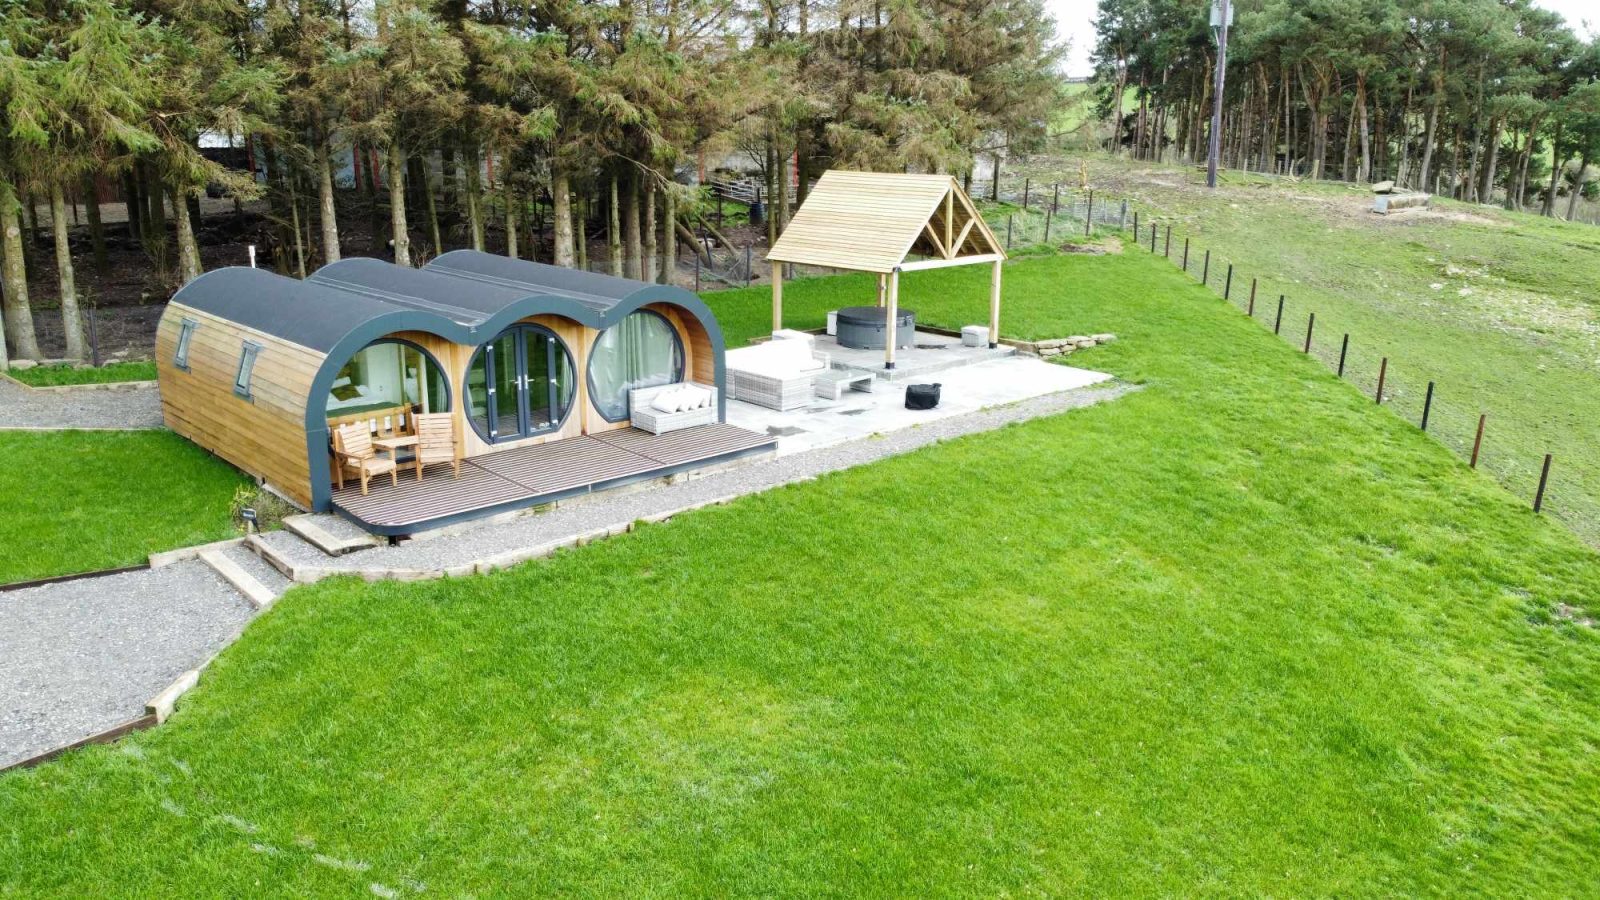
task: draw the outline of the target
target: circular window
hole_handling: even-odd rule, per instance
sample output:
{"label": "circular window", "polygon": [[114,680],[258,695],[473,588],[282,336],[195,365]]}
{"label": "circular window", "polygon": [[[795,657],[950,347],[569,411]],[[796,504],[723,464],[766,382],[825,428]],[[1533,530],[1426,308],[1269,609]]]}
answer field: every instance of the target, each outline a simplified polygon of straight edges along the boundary
{"label": "circular window", "polygon": [[629,416],[629,390],[673,383],[683,380],[685,354],[681,340],[670,322],[659,313],[648,310],[637,310],[601,333],[594,343],[588,365],[588,377],[591,401],[603,417],[610,422],[622,421]]}
{"label": "circular window", "polygon": [[552,331],[537,325],[519,325],[509,328],[478,349],[469,366],[463,388],[467,418],[482,438],[491,443],[509,441],[558,430],[570,411],[576,387],[572,357],[560,339]]}
{"label": "circular window", "polygon": [[447,412],[452,408],[448,377],[433,357],[416,344],[397,339],[383,339],[369,344],[351,357],[337,373],[326,400],[326,417],[331,422],[356,421],[363,418],[381,420],[416,412],[426,413]]}

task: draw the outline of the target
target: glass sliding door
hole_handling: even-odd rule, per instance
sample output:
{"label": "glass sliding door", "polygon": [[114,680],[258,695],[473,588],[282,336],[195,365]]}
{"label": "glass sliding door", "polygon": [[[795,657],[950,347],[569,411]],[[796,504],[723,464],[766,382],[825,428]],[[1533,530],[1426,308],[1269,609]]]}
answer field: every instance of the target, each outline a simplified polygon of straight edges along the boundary
{"label": "glass sliding door", "polygon": [[574,392],[573,363],[565,346],[553,332],[536,325],[516,325],[502,333],[479,350],[469,367],[466,387],[470,420],[482,438],[491,443],[515,440],[558,429],[570,409]]}

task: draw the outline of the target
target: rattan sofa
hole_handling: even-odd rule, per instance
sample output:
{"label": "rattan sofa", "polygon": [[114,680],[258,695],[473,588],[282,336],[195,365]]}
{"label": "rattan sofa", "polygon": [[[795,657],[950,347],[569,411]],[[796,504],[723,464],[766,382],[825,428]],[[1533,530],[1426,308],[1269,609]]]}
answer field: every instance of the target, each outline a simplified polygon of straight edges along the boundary
{"label": "rattan sofa", "polygon": [[814,390],[816,375],[829,369],[832,362],[828,354],[814,350],[809,339],[776,339],[749,347],[730,351],[726,355],[727,380],[731,398],[780,411],[785,411],[809,405],[815,400]]}
{"label": "rattan sofa", "polygon": [[635,389],[629,392],[630,404],[630,421],[633,426],[657,435],[685,428],[718,423],[718,395],[715,387],[693,382],[687,383],[711,393],[709,403],[698,408],[675,412],[664,412],[652,406],[653,400],[664,391],[681,387],[683,382]]}

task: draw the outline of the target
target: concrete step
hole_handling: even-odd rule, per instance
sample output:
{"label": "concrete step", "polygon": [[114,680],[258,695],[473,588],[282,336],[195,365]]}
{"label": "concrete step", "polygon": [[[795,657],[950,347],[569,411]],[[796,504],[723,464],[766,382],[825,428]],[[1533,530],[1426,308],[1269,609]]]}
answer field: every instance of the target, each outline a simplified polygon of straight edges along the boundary
{"label": "concrete step", "polygon": [[311,543],[286,530],[277,530],[259,534],[253,534],[247,537],[243,546],[293,583],[311,583],[333,574],[338,574],[340,570],[331,565],[333,558]]}
{"label": "concrete step", "polygon": [[330,556],[337,556],[385,544],[384,539],[366,532],[342,517],[331,514],[301,514],[286,517],[282,522],[285,528]]}
{"label": "concrete step", "polygon": [[226,550],[204,550],[199,555],[199,559],[213,570],[251,603],[257,609],[263,609],[271,605],[279,595]]}
{"label": "concrete step", "polygon": [[244,542],[224,550],[224,555],[235,562],[247,572],[254,576],[260,583],[272,591],[275,596],[280,596],[294,584],[281,572],[255,553]]}

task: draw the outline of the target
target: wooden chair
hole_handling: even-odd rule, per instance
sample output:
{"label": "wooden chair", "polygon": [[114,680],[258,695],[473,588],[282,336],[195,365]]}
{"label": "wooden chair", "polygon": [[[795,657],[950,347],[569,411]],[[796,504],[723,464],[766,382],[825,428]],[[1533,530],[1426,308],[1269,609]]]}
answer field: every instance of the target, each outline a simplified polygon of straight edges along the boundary
{"label": "wooden chair", "polygon": [[455,433],[454,418],[451,413],[431,413],[427,414],[414,414],[410,417],[418,439],[415,465],[417,480],[421,480],[426,464],[447,462],[452,464],[455,478],[459,478],[460,468],[460,457]]}
{"label": "wooden chair", "polygon": [[367,495],[369,479],[374,475],[389,473],[394,486],[398,486],[398,466],[394,451],[390,450],[388,458],[378,457],[369,428],[365,423],[353,423],[339,426],[334,433],[334,453],[337,461],[336,472],[337,487],[342,490],[344,486],[344,475],[347,468],[359,477],[362,495]]}

